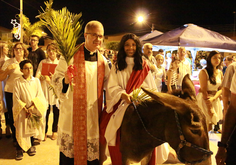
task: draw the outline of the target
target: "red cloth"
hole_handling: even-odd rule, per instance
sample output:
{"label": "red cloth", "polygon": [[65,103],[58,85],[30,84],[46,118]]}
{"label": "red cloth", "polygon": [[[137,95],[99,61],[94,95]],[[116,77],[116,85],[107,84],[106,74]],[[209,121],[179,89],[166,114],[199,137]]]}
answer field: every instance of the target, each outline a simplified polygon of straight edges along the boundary
{"label": "red cloth", "polygon": [[[133,70],[127,84],[126,89],[126,93],[129,94],[135,89],[139,88],[142,84],[148,74],[149,70],[150,70],[146,62],[146,61],[143,60],[143,69],[137,71]],[[116,146],[108,146],[112,163],[112,165],[121,165],[122,163],[122,156],[120,150],[120,129],[118,129],[117,133],[116,142]],[[100,120],[101,121],[100,126],[100,142],[104,144],[105,144],[105,137],[104,137],[106,129],[107,126],[111,116],[117,109],[119,105],[121,100],[116,104],[115,104],[113,108],[113,112],[112,112],[108,114],[105,109],[103,111]],[[155,163],[155,157],[153,158],[154,162],[153,161],[151,162]]]}
{"label": "red cloth", "polygon": [[[73,82],[75,86],[73,90],[73,128],[74,150],[74,165],[87,165],[87,100],[86,79],[85,61],[84,54],[84,44],[82,44],[79,49],[74,56],[74,65],[77,69],[80,72],[74,77]],[[105,72],[105,67],[103,58],[99,53],[98,55],[98,63],[97,67],[98,67],[97,71],[98,75],[98,111],[99,115],[102,109],[102,103],[103,83]]]}

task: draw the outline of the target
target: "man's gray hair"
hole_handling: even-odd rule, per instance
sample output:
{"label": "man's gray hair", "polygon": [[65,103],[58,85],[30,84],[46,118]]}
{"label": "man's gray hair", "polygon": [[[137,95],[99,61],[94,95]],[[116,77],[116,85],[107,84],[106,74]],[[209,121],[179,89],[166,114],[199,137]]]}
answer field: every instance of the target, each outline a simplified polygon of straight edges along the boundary
{"label": "man's gray hair", "polygon": [[143,49],[144,48],[149,45],[152,46],[154,46],[150,43],[146,43],[143,45]]}
{"label": "man's gray hair", "polygon": [[94,28],[101,26],[103,29],[104,31],[104,28],[101,22],[94,20],[89,22],[88,22],[85,27],[84,32],[84,33],[88,33],[86,32]]}

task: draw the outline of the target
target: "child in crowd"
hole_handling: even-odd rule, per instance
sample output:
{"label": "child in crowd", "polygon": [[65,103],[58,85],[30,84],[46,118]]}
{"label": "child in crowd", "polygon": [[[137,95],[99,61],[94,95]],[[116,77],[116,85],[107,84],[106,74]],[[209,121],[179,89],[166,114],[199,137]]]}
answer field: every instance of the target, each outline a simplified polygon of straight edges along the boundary
{"label": "child in crowd", "polygon": [[15,80],[13,92],[13,115],[16,132],[17,145],[16,146],[16,160],[21,160],[23,157],[23,151],[25,151],[31,156],[35,155],[37,149],[33,145],[34,138],[38,138],[40,140],[44,140],[44,130],[43,119],[45,115],[45,112],[47,108],[47,102],[44,96],[39,79],[33,77],[33,68],[31,60],[24,60],[20,62],[20,71],[24,74]]}
{"label": "child in crowd", "polygon": [[167,85],[168,93],[169,93],[173,92],[171,91],[177,89],[178,74],[178,70],[180,61],[178,57],[176,56],[175,55],[172,59],[170,66],[170,68],[167,72]]}
{"label": "child in crowd", "polygon": [[51,64],[55,64],[57,65],[59,61],[58,58],[59,54],[60,54],[56,44],[53,43],[49,43],[47,47],[47,52],[48,58],[43,60],[40,62],[36,73],[36,77],[40,79],[42,88],[46,99],[48,102],[49,103],[46,115],[46,120],[45,139],[46,141],[48,128],[48,123],[49,115],[52,107],[53,115],[52,134],[51,139],[54,140],[57,138],[58,121],[59,117],[59,103],[57,98],[56,97],[55,93],[53,93],[53,90],[50,90],[50,87],[52,87],[51,79],[52,75],[42,75],[42,71],[43,63]]}

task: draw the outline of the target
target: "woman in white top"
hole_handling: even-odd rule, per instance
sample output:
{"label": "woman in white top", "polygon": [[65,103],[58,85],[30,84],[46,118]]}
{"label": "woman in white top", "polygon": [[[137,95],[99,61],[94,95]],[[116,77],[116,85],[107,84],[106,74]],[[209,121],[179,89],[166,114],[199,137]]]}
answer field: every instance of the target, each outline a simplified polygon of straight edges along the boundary
{"label": "woman in white top", "polygon": [[[8,113],[7,111],[5,99],[5,95],[4,91],[5,81],[1,81],[0,86],[0,96],[1,106],[2,108],[0,110],[0,120],[1,120],[1,112],[2,114],[3,112],[5,116],[6,130],[6,137],[9,138],[10,138],[10,128],[8,118]],[[7,56],[9,51],[8,44],[5,42],[1,42],[0,45],[0,69],[4,63],[4,62],[10,58]],[[2,134],[1,123],[0,121],[0,140],[2,138]],[[1,69],[0,70],[0,75],[1,73]],[[0,76],[1,78],[1,74]]]}
{"label": "woman in white top", "polygon": [[28,51],[23,43],[16,43],[13,48],[13,57],[5,61],[5,62],[2,67],[2,71],[4,71],[1,76],[1,79],[6,79],[6,82],[4,90],[5,91],[6,103],[8,111],[9,124],[11,128],[12,133],[13,141],[16,142],[15,131],[13,116],[12,110],[13,104],[13,99],[12,101],[14,82],[15,84],[15,79],[21,76],[22,76],[22,71],[21,73],[19,63],[23,60],[28,56]]}
{"label": "woman in white top", "polygon": [[209,124],[209,130],[211,130],[212,126],[212,124],[217,125],[218,125],[214,130],[217,131],[219,130],[219,125],[218,123],[223,117],[222,110],[222,106],[219,98],[222,92],[221,87],[220,87],[223,77],[223,72],[218,69],[222,63],[222,59],[221,54],[217,51],[211,51],[207,58],[207,64],[206,68],[201,70],[199,74],[200,89],[198,94],[197,97],[199,107],[201,108],[205,115]]}
{"label": "woman in white top", "polygon": [[158,91],[161,92],[162,86],[162,82],[165,82],[166,76],[166,74],[165,69],[162,65],[164,61],[164,57],[162,55],[158,54],[155,58],[157,62],[157,70],[155,76],[155,81]]}
{"label": "woman in white top", "polygon": [[49,43],[47,47],[47,52],[48,58],[43,60],[40,62],[36,73],[36,77],[40,79],[42,88],[46,99],[47,100],[49,105],[48,106],[46,117],[46,121],[45,138],[46,141],[48,128],[48,123],[49,115],[52,107],[53,114],[52,135],[51,139],[54,140],[57,138],[58,121],[59,115],[59,105],[58,100],[52,90],[49,89],[52,84],[51,80],[52,74],[50,76],[46,75],[42,75],[42,67],[43,63],[54,64],[56,64],[57,65],[59,61],[57,56],[59,55],[59,51],[56,44],[52,43]]}

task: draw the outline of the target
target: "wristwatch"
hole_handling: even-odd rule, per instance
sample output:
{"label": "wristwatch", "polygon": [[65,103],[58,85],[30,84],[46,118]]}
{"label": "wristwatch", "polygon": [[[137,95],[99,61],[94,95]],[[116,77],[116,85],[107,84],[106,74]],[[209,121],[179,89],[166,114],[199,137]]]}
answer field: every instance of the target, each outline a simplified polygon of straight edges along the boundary
{"label": "wristwatch", "polygon": [[222,147],[227,148],[228,145],[223,143],[219,141],[218,142],[218,147]]}

